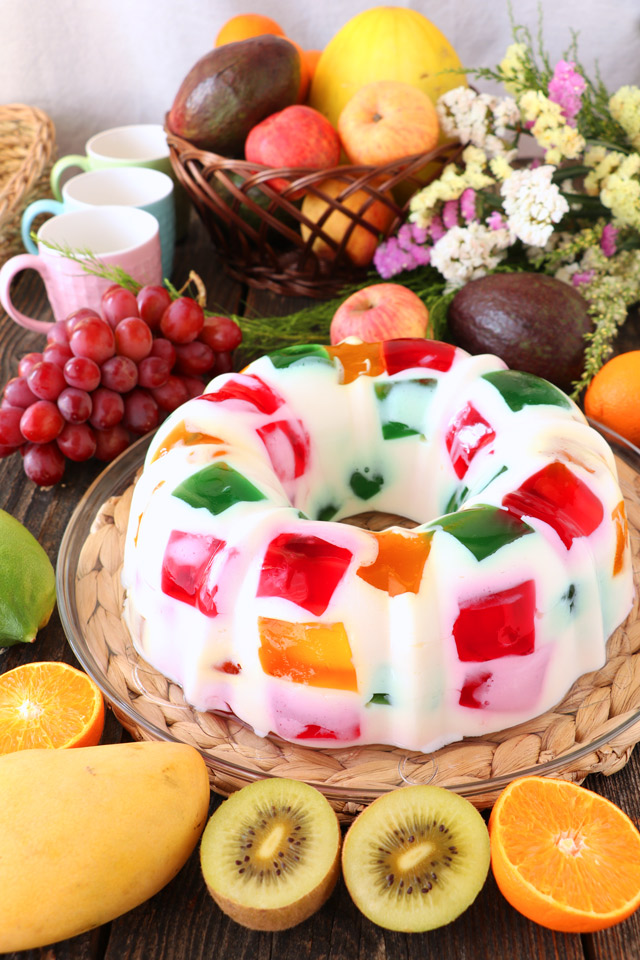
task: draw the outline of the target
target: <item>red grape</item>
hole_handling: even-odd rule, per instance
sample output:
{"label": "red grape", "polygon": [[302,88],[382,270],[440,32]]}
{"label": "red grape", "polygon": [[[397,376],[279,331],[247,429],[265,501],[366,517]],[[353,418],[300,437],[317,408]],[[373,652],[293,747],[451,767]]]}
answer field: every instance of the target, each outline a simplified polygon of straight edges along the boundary
{"label": "red grape", "polygon": [[20,421],[20,429],[23,436],[26,440],[39,444],[44,444],[55,439],[64,428],[64,420],[56,404],[48,400],[39,400],[23,411]]}
{"label": "red grape", "polygon": [[129,393],[125,399],[125,412],[122,424],[135,434],[143,434],[155,428],[159,421],[159,412],[157,403],[146,390],[137,389]]}
{"label": "red grape", "polygon": [[166,411],[171,412],[189,399],[188,391],[186,386],[176,375],[171,375],[165,384],[158,388],[152,390],[152,395],[161,409]]}
{"label": "red grape", "polygon": [[35,365],[43,360],[43,353],[32,352],[26,354],[20,359],[18,367],[18,374],[22,377],[27,377],[30,371]]}
{"label": "red grape", "polygon": [[242,342],[242,332],[237,323],[230,318],[225,316],[205,317],[204,325],[199,335],[199,339],[208,345],[216,352],[231,352]]}
{"label": "red grape", "polygon": [[101,318],[88,317],[76,322],[69,342],[71,350],[74,356],[88,358],[93,360],[100,365],[107,359],[115,354],[116,348],[114,332],[106,321]]}
{"label": "red grape", "polygon": [[63,322],[65,323],[67,332],[69,338],[77,322],[83,319],[90,318],[100,318],[100,315],[94,310],[90,308],[80,308],[68,315]]}
{"label": "red grape", "polygon": [[67,423],[55,442],[63,454],[69,459],[75,462],[81,462],[89,459],[95,454],[97,445],[95,432],[85,423]]}
{"label": "red grape", "polygon": [[21,431],[20,422],[25,410],[19,407],[13,407],[8,405],[0,408],[0,445],[7,446],[20,446],[24,441],[24,437]]}
{"label": "red grape", "polygon": [[73,355],[67,343],[66,344],[52,343],[47,346],[43,352],[43,360],[57,365],[62,368],[65,364]]}
{"label": "red grape", "polygon": [[30,389],[26,378],[18,376],[9,380],[5,386],[4,391],[4,397],[10,405],[17,407],[26,408],[38,399]]}
{"label": "red grape", "polygon": [[109,325],[114,329],[121,320],[131,316],[138,316],[138,306],[136,298],[134,294],[128,290],[118,285],[113,285],[103,294],[101,302],[102,315]]}
{"label": "red grape", "polygon": [[18,446],[0,444],[0,459],[4,458],[11,455],[19,450],[21,448]]}
{"label": "red grape", "polygon": [[215,363],[215,354],[212,348],[206,344],[198,340],[191,341],[192,343],[176,345],[176,353],[177,357],[176,368],[178,372],[183,373],[189,376],[198,376],[213,371]]}
{"label": "red grape", "polygon": [[68,346],[69,334],[66,320],[55,321],[49,329],[46,336],[47,344],[58,344]]}
{"label": "red grape", "polygon": [[101,367],[101,378],[103,386],[120,393],[126,393],[135,387],[138,381],[138,369],[133,360],[125,356],[117,355],[108,359]]}
{"label": "red grape", "polygon": [[104,430],[99,430],[95,432],[96,446],[95,457],[99,460],[107,462],[111,461],[126,449],[129,445],[130,439],[129,434],[125,427],[120,423],[115,426]]}
{"label": "red grape", "polygon": [[233,371],[233,359],[230,353],[221,351],[216,356],[215,373],[216,375]]}
{"label": "red grape", "polygon": [[96,429],[101,430],[107,429],[116,425],[121,421],[124,413],[124,402],[121,394],[103,387],[101,387],[93,392],[92,397],[93,408],[91,413],[90,422]]}
{"label": "red grape", "polygon": [[93,403],[91,396],[88,392],[67,386],[60,394],[57,400],[58,408],[67,422],[76,424],[85,422],[91,416]]}
{"label": "red grape", "polygon": [[128,357],[137,362],[148,356],[152,348],[153,336],[151,330],[146,322],[138,317],[128,317],[119,322],[115,329],[115,340],[118,354]]}
{"label": "red grape", "polygon": [[138,383],[141,387],[148,388],[156,388],[165,384],[169,378],[171,371],[171,367],[168,361],[158,356],[149,356],[142,360],[138,366]]}
{"label": "red grape", "polygon": [[27,378],[27,382],[29,387],[36,397],[42,400],[56,400],[59,395],[66,385],[65,377],[62,368],[54,363],[44,360],[33,367]]}
{"label": "red grape", "polygon": [[154,338],[151,351],[150,356],[155,357],[160,357],[168,362],[171,369],[175,365],[177,357],[174,345],[167,339],[162,337],[161,337]]}
{"label": "red grape", "polygon": [[150,329],[155,330],[159,328],[161,318],[164,312],[171,302],[171,297],[168,291],[165,287],[157,285],[146,285],[141,288],[136,296],[138,307],[139,316],[149,325]]}
{"label": "red grape", "polygon": [[23,465],[25,473],[32,481],[41,486],[50,486],[59,482],[64,474],[65,464],[65,458],[55,442],[33,443],[28,445],[23,457]]}
{"label": "red grape", "polygon": [[66,363],[63,370],[65,379],[68,385],[91,392],[99,386],[101,379],[101,372],[99,367],[96,362],[88,358],[74,357]]}
{"label": "red grape", "polygon": [[188,343],[195,339],[204,327],[204,313],[198,303],[191,298],[181,297],[172,302],[163,313],[160,323],[160,328],[164,336],[174,343]]}
{"label": "red grape", "polygon": [[181,376],[179,378],[187,388],[189,399],[196,397],[201,396],[204,391],[205,384],[204,381],[197,377]]}

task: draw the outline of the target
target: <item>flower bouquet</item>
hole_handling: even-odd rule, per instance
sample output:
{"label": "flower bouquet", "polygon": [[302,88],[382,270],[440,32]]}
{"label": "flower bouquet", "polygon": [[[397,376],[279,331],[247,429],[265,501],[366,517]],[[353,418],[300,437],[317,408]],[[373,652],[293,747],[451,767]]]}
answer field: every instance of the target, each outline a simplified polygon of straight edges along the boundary
{"label": "flower bouquet", "polygon": [[[437,304],[441,321],[457,288],[471,280],[496,271],[536,271],[556,277],[580,289],[595,324],[585,341],[585,362],[581,378],[573,384],[573,397],[577,398],[612,352],[612,341],[630,306],[640,299],[640,88],[626,85],[610,96],[600,78],[592,82],[577,60],[576,41],[553,67],[539,42],[537,51],[527,28],[514,27],[514,40],[498,68],[466,71],[480,79],[499,80],[507,94],[502,98],[462,86],[445,93],[436,104],[443,134],[466,144],[460,163],[447,166],[441,176],[411,197],[408,219],[396,234],[378,246],[373,263],[382,279],[394,278],[416,289],[418,279],[440,295]],[[537,155],[525,157],[522,146],[533,146]]]}

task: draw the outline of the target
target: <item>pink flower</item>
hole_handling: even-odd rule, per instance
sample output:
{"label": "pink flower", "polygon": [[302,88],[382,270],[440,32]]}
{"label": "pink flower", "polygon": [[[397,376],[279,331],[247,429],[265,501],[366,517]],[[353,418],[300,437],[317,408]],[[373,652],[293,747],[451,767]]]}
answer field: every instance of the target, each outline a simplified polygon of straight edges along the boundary
{"label": "pink flower", "polygon": [[449,200],[444,203],[442,211],[442,221],[446,229],[450,229],[455,226],[458,226],[458,220],[459,204],[458,200]]}
{"label": "pink flower", "polygon": [[590,283],[593,279],[595,275],[595,270],[586,270],[588,271],[574,273],[571,278],[572,284],[576,287],[586,284]]}
{"label": "pink flower", "polygon": [[507,223],[502,213],[496,210],[494,210],[489,216],[486,221],[487,226],[492,230],[507,229]]}
{"label": "pink flower", "polygon": [[581,108],[581,98],[586,86],[586,82],[580,73],[576,71],[574,61],[560,60],[556,65],[553,76],[548,85],[549,99],[559,105],[568,124],[575,127],[575,119]]}
{"label": "pink flower", "polygon": [[427,246],[421,246],[411,242],[411,228],[405,223],[398,232],[398,236],[390,238],[378,246],[375,252],[373,262],[377,271],[383,279],[388,279],[405,270],[412,270],[419,266],[428,264],[431,253],[431,248]]}
{"label": "pink flower", "polygon": [[460,198],[460,212],[462,216],[467,223],[477,220],[476,211],[476,207],[475,203],[476,193],[473,188],[466,188],[463,192]]}
{"label": "pink flower", "polygon": [[601,249],[606,257],[612,257],[616,252],[617,247],[616,245],[618,229],[611,224],[606,224],[603,229],[600,244]]}
{"label": "pink flower", "polygon": [[427,229],[432,242],[435,244],[446,232],[441,216],[435,215],[431,221]]}

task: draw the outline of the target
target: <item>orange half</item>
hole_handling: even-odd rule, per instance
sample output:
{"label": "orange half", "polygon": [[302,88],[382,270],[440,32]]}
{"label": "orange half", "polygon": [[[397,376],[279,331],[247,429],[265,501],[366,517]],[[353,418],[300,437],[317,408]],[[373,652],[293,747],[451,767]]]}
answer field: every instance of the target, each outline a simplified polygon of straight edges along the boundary
{"label": "orange half", "polygon": [[629,817],[612,802],[574,783],[541,777],[525,777],[514,781],[501,793],[492,811],[489,822],[492,869],[499,888],[509,903],[525,916],[541,925],[560,932],[589,933],[615,925],[629,916],[640,906],[640,833]]}
{"label": "orange half", "polygon": [[25,664],[0,675],[0,755],[33,748],[66,748],[97,745],[102,735],[104,724],[104,702],[100,689],[87,674],[65,663],[52,661]]}

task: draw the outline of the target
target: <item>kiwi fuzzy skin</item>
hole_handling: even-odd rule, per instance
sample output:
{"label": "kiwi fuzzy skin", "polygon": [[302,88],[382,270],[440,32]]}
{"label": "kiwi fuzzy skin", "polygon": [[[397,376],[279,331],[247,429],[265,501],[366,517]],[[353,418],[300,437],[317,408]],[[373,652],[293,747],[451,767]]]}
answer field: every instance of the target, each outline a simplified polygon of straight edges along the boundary
{"label": "kiwi fuzzy skin", "polygon": [[315,888],[299,900],[275,910],[247,907],[225,897],[207,885],[210,895],[224,913],[240,925],[253,930],[275,932],[285,930],[295,926],[307,919],[319,910],[329,898],[335,887],[340,874],[340,846],[330,870]]}

